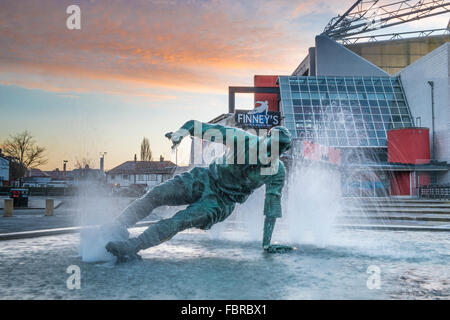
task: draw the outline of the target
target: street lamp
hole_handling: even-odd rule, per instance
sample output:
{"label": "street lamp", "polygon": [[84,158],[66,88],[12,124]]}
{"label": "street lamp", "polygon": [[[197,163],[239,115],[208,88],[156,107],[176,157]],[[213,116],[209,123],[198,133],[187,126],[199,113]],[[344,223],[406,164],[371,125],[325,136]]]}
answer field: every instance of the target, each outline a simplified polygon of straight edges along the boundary
{"label": "street lamp", "polygon": [[68,160],[63,160],[63,174],[65,180],[66,177],[66,173]]}
{"label": "street lamp", "polygon": [[431,90],[431,97],[432,115],[432,159],[435,160],[436,160],[435,147],[435,123],[434,100],[434,81],[428,81],[429,86],[430,84]]}
{"label": "street lamp", "polygon": [[108,152],[100,152],[100,170],[103,174],[104,170],[104,158],[107,153]]}

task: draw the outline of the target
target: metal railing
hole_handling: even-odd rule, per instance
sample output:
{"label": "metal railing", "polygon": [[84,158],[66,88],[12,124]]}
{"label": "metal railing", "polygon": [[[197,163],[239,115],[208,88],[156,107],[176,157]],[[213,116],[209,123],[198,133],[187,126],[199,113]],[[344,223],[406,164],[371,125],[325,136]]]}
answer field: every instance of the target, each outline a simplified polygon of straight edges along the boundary
{"label": "metal railing", "polygon": [[432,184],[434,185],[430,185],[420,186],[418,188],[418,194],[420,198],[427,199],[450,199],[450,184],[446,184],[442,185]]}

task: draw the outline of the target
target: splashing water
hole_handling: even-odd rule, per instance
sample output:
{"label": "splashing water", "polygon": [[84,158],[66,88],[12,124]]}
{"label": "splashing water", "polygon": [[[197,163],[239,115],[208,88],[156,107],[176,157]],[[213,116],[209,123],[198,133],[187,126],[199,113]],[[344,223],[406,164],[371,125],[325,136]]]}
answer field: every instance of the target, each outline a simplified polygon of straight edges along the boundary
{"label": "splashing water", "polygon": [[111,222],[115,216],[119,213],[118,205],[117,201],[111,201],[111,198],[106,196],[104,191],[98,185],[92,181],[84,181],[80,183],[78,197],[78,208],[80,225],[83,229],[80,233],[80,242],[79,253],[83,262],[114,261],[116,258],[106,251],[105,247],[106,243],[113,240],[117,240],[114,235],[110,235],[100,232],[100,225]]}
{"label": "splashing water", "polygon": [[[309,163],[296,160],[290,169],[282,200],[283,217],[277,221],[272,241],[286,241],[292,244],[310,244],[318,246],[325,246],[329,241],[333,232],[336,219],[341,212],[340,175],[332,168],[319,163]],[[223,239],[241,241],[261,241],[264,222],[264,209],[265,187],[263,186],[254,192],[244,204],[237,205],[234,214],[224,222],[214,225],[209,232],[210,236],[215,239]],[[234,231],[239,230],[242,232],[226,233],[227,225]]]}
{"label": "splashing water", "polygon": [[98,228],[93,228],[91,229],[83,230],[80,234],[80,246],[79,253],[81,257],[83,262],[111,262],[115,260],[114,256],[107,252],[105,248],[106,243],[114,239],[104,237],[100,232]]}
{"label": "splashing water", "polygon": [[301,244],[305,243],[320,246],[325,246],[331,238],[336,219],[341,212],[340,183],[340,174],[331,168],[319,163],[308,163],[296,161],[291,169],[288,180],[286,201],[284,202],[285,208],[285,217],[280,222],[286,226],[285,237],[288,241]]}

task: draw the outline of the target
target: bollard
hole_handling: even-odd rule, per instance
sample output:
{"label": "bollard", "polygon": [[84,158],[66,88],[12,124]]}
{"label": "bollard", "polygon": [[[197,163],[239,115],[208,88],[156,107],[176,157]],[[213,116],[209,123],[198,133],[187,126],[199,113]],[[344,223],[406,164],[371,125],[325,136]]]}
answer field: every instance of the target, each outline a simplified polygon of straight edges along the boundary
{"label": "bollard", "polygon": [[3,217],[12,217],[13,215],[13,209],[14,207],[13,203],[13,199],[5,199],[4,202],[4,210]]}
{"label": "bollard", "polygon": [[45,216],[53,216],[54,206],[54,200],[52,199],[46,199],[45,214]]}

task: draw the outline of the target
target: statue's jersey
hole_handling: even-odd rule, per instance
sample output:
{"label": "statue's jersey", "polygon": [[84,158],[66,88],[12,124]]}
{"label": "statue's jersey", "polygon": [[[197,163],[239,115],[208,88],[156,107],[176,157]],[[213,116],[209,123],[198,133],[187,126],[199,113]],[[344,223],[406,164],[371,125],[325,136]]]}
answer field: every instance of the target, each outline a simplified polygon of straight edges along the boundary
{"label": "statue's jersey", "polygon": [[[285,179],[285,169],[284,164],[277,158],[271,161],[277,161],[263,166],[258,156],[260,147],[264,147],[264,139],[239,129],[211,124],[207,124],[195,121],[189,121],[181,128],[186,130],[194,137],[194,127],[201,128],[202,138],[205,131],[213,129],[222,135],[222,143],[226,145],[230,146],[230,140],[227,144],[227,138],[233,137],[234,141],[234,150],[230,150],[225,154],[223,158],[210,164],[208,169],[208,175],[216,187],[232,201],[240,203],[244,203],[253,191],[264,185],[266,189],[265,194],[264,215],[272,217],[281,217],[282,213],[281,208],[281,197]],[[219,142],[216,135],[216,139],[210,139],[210,141]],[[269,173],[269,167],[274,171]],[[270,155],[270,147],[268,152],[267,157]],[[253,158],[254,161],[249,161]]]}

